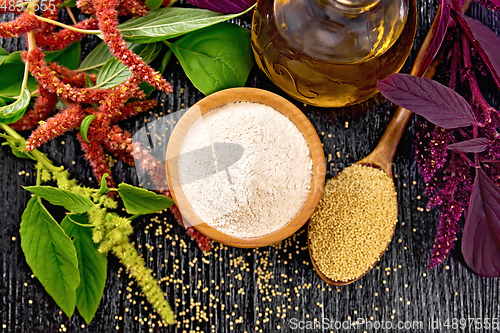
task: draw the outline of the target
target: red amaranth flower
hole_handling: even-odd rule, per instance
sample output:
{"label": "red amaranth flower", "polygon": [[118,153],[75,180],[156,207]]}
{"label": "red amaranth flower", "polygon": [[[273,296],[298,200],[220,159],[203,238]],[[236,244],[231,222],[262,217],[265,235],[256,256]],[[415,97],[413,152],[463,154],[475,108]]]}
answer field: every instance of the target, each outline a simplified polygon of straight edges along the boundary
{"label": "red amaranth flower", "polygon": [[120,107],[119,111],[115,114],[111,120],[111,123],[115,123],[117,122],[138,114],[142,112],[148,111],[156,107],[158,103],[158,101],[154,99],[150,99],[146,100],[139,100],[126,103],[124,106]]}
{"label": "red amaranth flower", "polygon": [[[169,208],[180,225],[186,229],[186,233],[194,240],[198,243],[199,248],[203,251],[210,251],[211,247],[211,239],[206,236],[202,234],[192,226],[186,226],[183,218],[177,206],[173,205]],[[173,198],[169,190],[163,192],[163,195]]]}
{"label": "red amaranth flower", "polygon": [[[35,34],[37,45],[49,51],[59,50],[63,49],[72,43],[81,40],[84,34],[66,29],[61,30],[56,32],[40,33]],[[98,29],[98,24],[97,19],[91,18],[80,22],[73,26],[73,27],[86,30],[93,30]],[[44,24],[53,27],[55,26],[51,24],[46,23]]]}
{"label": "red amaranth flower", "polygon": [[[69,84],[75,87],[85,87],[86,83],[85,78],[88,74],[71,70],[57,63],[53,62],[48,64],[50,69],[56,72],[56,74],[61,80],[65,84]],[[95,82],[96,76],[93,74],[89,75],[92,81]]]}
{"label": "red amaranth flower", "polygon": [[[60,5],[62,1],[60,0],[53,0],[48,7],[47,5],[42,12],[41,16],[45,18],[53,20],[57,20],[59,12],[61,7]],[[52,35],[55,30],[56,26],[52,24],[46,22],[40,21],[39,23],[39,27],[36,32],[35,37],[46,35]],[[41,46],[43,45],[38,45]]]}
{"label": "red amaranth flower", "polygon": [[94,3],[96,12],[94,13],[99,21],[99,26],[104,38],[105,43],[110,47],[110,51],[114,55],[125,65],[129,68],[131,72],[154,87],[168,93],[172,91],[170,84],[157,72],[144,62],[141,57],[137,55],[128,48],[118,29],[118,15],[117,8],[119,3],[118,0],[95,0]]}
{"label": "red amaranth flower", "polygon": [[144,3],[138,0],[122,0],[118,6],[118,10],[121,14],[125,15],[138,16],[144,16],[148,13],[149,9]]}
{"label": "red amaranth flower", "polygon": [[41,87],[38,88],[39,95],[36,99],[36,101],[33,109],[31,109],[24,114],[23,117],[16,122],[10,125],[14,130],[21,131],[30,130],[36,127],[40,123],[38,122],[47,118],[51,115],[54,110],[58,100],[56,95],[49,92],[45,89]]}
{"label": "red amaranth flower", "polygon": [[[192,239],[196,241],[200,249],[207,252],[211,250],[211,239],[206,236],[202,234],[197,230],[193,227],[191,226],[186,229],[186,231],[187,235],[191,237]],[[178,211],[177,207],[174,205],[170,208],[174,207],[173,208],[174,211]],[[176,219],[178,219],[177,216]]]}
{"label": "red amaranth flower", "polygon": [[44,60],[44,55],[41,48],[37,47],[27,52],[23,53],[23,58],[29,62],[30,71],[41,86],[51,92],[56,94],[64,100],[80,103],[92,103],[101,100],[103,100],[108,93],[106,90],[81,88],[73,88],[70,84],[65,84],[57,77]]}
{"label": "red amaranth flower", "polygon": [[133,150],[133,156],[136,162],[136,166],[138,167],[148,175],[153,182],[155,186],[155,190],[163,193],[163,191],[168,190],[168,182],[167,184],[165,165],[156,158],[151,155],[150,151],[142,146],[140,142],[132,142]]}
{"label": "red amaranth flower", "polygon": [[14,5],[11,5],[10,0],[0,0],[0,14],[14,13],[14,14],[18,15],[22,13],[25,9],[23,8],[25,7],[17,6],[17,3],[14,3]]}
{"label": "red amaranth flower", "polygon": [[455,243],[456,235],[460,228],[459,219],[461,218],[463,210],[463,203],[455,201],[449,201],[442,206],[440,218],[438,224],[437,233],[435,237],[435,243],[433,247],[431,260],[430,261],[429,268],[433,268],[442,262],[448,255]]}
{"label": "red amaranth flower", "polygon": [[[168,188],[168,184],[166,178],[166,174],[165,165],[157,159],[151,155],[149,150],[144,148],[139,142],[135,142],[132,144],[133,148],[133,155],[136,162],[136,167],[138,167],[148,175],[155,185],[157,191],[168,197],[173,198]],[[199,232],[193,226],[186,226],[179,210],[176,205],[172,205],[170,209],[178,223],[184,228],[186,229],[186,233],[194,240],[196,241],[200,249],[204,251],[210,251],[211,247],[211,240],[207,237]]]}
{"label": "red amaranth flower", "polygon": [[70,104],[68,108],[56,114],[45,122],[41,123],[32,133],[26,142],[26,150],[29,151],[39,147],[46,142],[80,125],[86,114],[81,110],[81,106],[78,104]]}
{"label": "red amaranth flower", "polygon": [[[105,173],[111,175],[111,171],[107,160],[106,155],[101,145],[98,144],[91,139],[89,143],[85,142],[78,132],[77,137],[80,143],[81,147],[85,154],[85,156],[92,168],[93,173],[95,177],[98,181],[101,180]],[[108,187],[113,188],[116,186],[111,176],[109,176],[106,179]]]}
{"label": "red amaranth flower", "polygon": [[144,98],[144,94],[142,90],[139,89],[139,84],[142,80],[134,74],[133,76],[129,78],[123,83],[117,86],[110,89],[105,99],[101,101],[101,105],[99,106],[99,110],[104,116],[108,118],[108,124],[113,117],[126,102],[131,98]]}
{"label": "red amaranth flower", "polygon": [[88,15],[94,15],[95,11],[94,4],[92,0],[77,0],[76,4],[78,9],[80,9],[81,12]]}
{"label": "red amaranth flower", "polygon": [[[451,141],[453,137],[451,132],[424,122],[419,124],[422,128],[421,131],[417,131],[415,139],[415,151],[417,163],[418,163],[420,172],[424,178],[424,182],[429,182],[437,171],[443,168],[448,156],[448,144],[453,142]],[[428,126],[432,126],[432,132],[429,132]]]}
{"label": "red amaranth flower", "polygon": [[108,131],[107,137],[102,140],[105,149],[109,152],[120,158],[124,162],[131,166],[135,165],[134,159],[132,155],[132,136],[128,131],[121,128],[117,125],[112,125]]}
{"label": "red amaranth flower", "polygon": [[11,22],[4,22],[0,23],[0,38],[8,38],[19,37],[25,34],[38,28],[39,22],[36,16],[32,15],[27,12],[23,12],[23,13]]}

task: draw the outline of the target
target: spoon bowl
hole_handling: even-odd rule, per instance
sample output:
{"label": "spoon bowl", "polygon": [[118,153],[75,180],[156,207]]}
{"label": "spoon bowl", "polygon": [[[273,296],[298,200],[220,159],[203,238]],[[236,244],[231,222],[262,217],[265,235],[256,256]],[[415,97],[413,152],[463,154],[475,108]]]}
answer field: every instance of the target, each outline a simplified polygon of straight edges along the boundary
{"label": "spoon bowl", "polygon": [[[396,227],[397,221],[393,225],[391,235],[377,259],[373,263],[365,272],[354,279],[346,281],[339,281],[333,280],[327,276],[321,271],[316,262],[312,253],[310,243],[310,239],[308,236],[308,249],[312,264],[316,272],[320,277],[324,281],[328,284],[334,286],[344,286],[352,283],[356,281],[361,278],[369,272],[380,259],[387,249],[392,239]],[[394,188],[394,183],[393,181],[391,163],[387,163],[387,160],[377,160],[376,158],[380,154],[382,149],[378,146],[370,155],[369,155],[363,159],[354,164],[356,164],[381,170],[385,172],[390,178]],[[310,231],[310,223],[308,226],[308,235]],[[396,199],[396,211],[398,210],[397,201]],[[397,193],[396,192],[395,187],[393,192]]]}
{"label": "spoon bowl", "polygon": [[[368,273],[381,258],[387,249],[392,239],[392,235],[394,234],[397,223],[394,223],[391,236],[384,248],[381,252],[380,255],[370,268],[367,269],[363,274],[356,278],[346,281],[336,281],[331,279],[322,272],[319,268],[317,264],[311,251],[310,242],[309,236],[307,240],[309,253],[313,267],[322,280],[328,284],[334,286],[344,286],[352,283],[356,281],[361,278]],[[391,163],[385,163],[389,161],[376,160],[381,152],[381,148],[380,150],[375,149],[371,154],[359,161],[354,164],[364,165],[362,166],[370,167],[384,171],[392,180],[394,186]],[[396,210],[398,210],[397,199],[396,201]],[[309,229],[310,223],[308,226],[308,235],[310,230]],[[395,187],[394,190],[396,192]]]}

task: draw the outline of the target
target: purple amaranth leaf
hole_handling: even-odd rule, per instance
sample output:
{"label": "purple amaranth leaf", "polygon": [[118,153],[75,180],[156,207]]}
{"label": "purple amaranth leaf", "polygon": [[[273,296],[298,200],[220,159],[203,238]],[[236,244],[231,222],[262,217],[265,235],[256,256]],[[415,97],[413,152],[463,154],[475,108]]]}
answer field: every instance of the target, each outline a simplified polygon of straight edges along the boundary
{"label": "purple amaranth leaf", "polygon": [[244,11],[251,7],[257,0],[188,0],[189,3],[200,8],[208,9],[215,12],[228,13],[239,13]]}
{"label": "purple amaranth leaf", "polygon": [[428,51],[425,55],[422,61],[419,74],[418,72],[416,76],[422,76],[435,57],[439,50],[445,37],[447,29],[450,16],[450,8],[447,0],[440,0],[440,14],[437,29],[435,34],[432,40]]}
{"label": "purple amaranth leaf", "polygon": [[465,99],[453,90],[435,81],[407,74],[397,73],[377,82],[377,87],[383,95],[396,104],[424,117],[429,121],[438,126],[448,129],[462,127],[472,125],[479,125],[474,115],[470,106]]}
{"label": "purple amaranth leaf", "polygon": [[488,176],[481,168],[477,168],[477,181],[480,187],[482,200],[487,223],[492,238],[496,245],[500,248],[500,189]]}
{"label": "purple amaranth leaf", "polygon": [[448,146],[448,149],[467,153],[478,153],[486,151],[488,149],[492,142],[489,140],[485,138],[476,138],[478,139],[473,139],[452,144]]}
{"label": "purple amaranth leaf", "polygon": [[490,29],[479,21],[463,15],[456,11],[452,10],[451,13],[453,17],[470,41],[484,62],[492,76],[498,88],[500,89],[500,38]]}
{"label": "purple amaranth leaf", "polygon": [[462,237],[462,252],[466,263],[476,274],[487,277],[500,277],[500,251],[493,240],[485,213],[483,197],[481,192],[481,186],[479,181],[481,169],[477,169],[477,172],[469,204],[468,211]]}

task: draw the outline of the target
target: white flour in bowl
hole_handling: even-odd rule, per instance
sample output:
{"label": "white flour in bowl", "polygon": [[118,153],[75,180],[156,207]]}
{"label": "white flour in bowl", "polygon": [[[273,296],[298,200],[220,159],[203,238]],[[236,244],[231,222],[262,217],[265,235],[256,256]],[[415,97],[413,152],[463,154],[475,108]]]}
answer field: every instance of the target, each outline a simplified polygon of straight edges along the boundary
{"label": "white flour in bowl", "polygon": [[178,159],[178,172],[179,182],[185,197],[198,217],[211,226],[223,233],[240,238],[249,238],[262,236],[273,232],[285,226],[300,212],[310,192],[313,172],[313,162],[307,142],[296,126],[286,116],[266,105],[255,103],[242,102],[228,104],[205,114],[191,125],[181,142]]}

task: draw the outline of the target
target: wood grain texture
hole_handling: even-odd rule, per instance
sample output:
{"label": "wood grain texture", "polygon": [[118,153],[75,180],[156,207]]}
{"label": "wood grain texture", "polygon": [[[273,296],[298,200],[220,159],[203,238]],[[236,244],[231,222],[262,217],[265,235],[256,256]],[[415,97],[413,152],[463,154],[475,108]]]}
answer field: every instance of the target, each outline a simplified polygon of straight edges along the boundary
{"label": "wood grain texture", "polygon": [[[412,118],[395,155],[394,164],[395,185],[398,192],[399,220],[393,240],[377,267],[357,282],[337,289],[324,284],[313,270],[308,256],[305,227],[280,244],[255,250],[241,249],[216,245],[210,254],[204,255],[177,224],[170,214],[133,220],[135,229],[132,239],[161,283],[177,315],[177,325],[167,329],[158,327],[156,316],[115,257],[109,256],[108,278],[103,299],[92,323],[87,326],[77,313],[69,320],[48,296],[27,265],[20,247],[19,223],[30,194],[20,187],[35,184],[33,162],[15,158],[4,145],[0,151],[0,199],[4,206],[0,213],[0,332],[221,332],[349,332],[337,329],[293,329],[293,323],[315,319],[320,322],[347,321],[362,318],[384,321],[420,321],[425,325],[421,332],[491,332],[468,324],[464,329],[441,328],[433,330],[429,323],[452,323],[453,319],[500,318],[500,280],[478,277],[464,266],[458,245],[446,262],[432,271],[427,269],[437,218],[437,211],[425,212],[426,200],[422,195],[424,186],[413,157],[413,136],[416,119]],[[328,177],[365,156],[376,146],[396,107],[378,95],[357,106],[331,110],[309,107],[293,101],[306,115],[314,126],[324,146]],[[204,96],[189,83],[179,64],[172,60],[166,71],[166,78],[173,86],[174,92],[167,96],[161,93],[153,94],[162,102],[156,111],[127,121],[122,124],[134,132],[162,113],[188,108]],[[95,187],[99,184],[93,179],[74,134],[70,133],[43,146],[42,150],[58,165],[63,165],[82,183]],[[419,24],[412,53],[403,70],[407,72],[426,33],[436,9],[437,1],[423,0],[418,2]],[[474,3],[469,13],[500,34],[500,14],[482,9]],[[246,86],[259,87],[283,95],[255,67]],[[115,180],[138,184],[134,170],[118,162],[113,169]],[[24,41],[0,40],[0,46],[10,51],[24,48]],[[498,92],[491,91],[487,98],[496,108],[500,107]],[[85,39],[86,53],[96,44],[97,39]],[[248,28],[250,24],[248,16],[234,21]],[[486,88],[494,86],[486,78],[481,84]],[[358,331],[375,331],[360,326]],[[8,14],[3,20],[12,20]]]}

